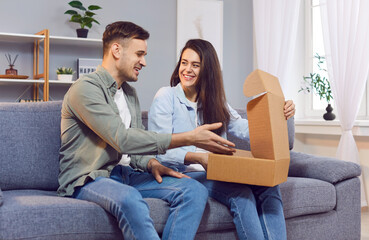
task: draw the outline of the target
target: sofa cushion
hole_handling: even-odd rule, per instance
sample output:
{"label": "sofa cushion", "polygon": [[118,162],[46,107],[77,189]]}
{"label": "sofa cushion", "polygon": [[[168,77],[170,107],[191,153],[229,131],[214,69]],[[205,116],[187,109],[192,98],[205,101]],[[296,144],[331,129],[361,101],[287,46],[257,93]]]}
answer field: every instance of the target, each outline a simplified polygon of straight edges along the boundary
{"label": "sofa cushion", "polygon": [[[47,239],[69,239],[70,234],[78,234],[79,239],[121,239],[121,232],[115,219],[100,207],[94,203],[76,199],[64,197],[58,197],[55,192],[51,191],[33,190],[9,190],[4,192],[4,204],[0,209],[0,239],[29,239],[40,237]],[[220,231],[235,228],[230,213],[226,207],[210,198],[209,200],[199,228],[199,232]],[[145,199],[149,206],[150,210],[150,215],[154,221],[155,229],[160,233],[162,233],[169,214],[169,207],[167,203],[159,199],[149,199]]]}
{"label": "sofa cushion", "polygon": [[4,203],[0,210],[0,239],[66,239],[64,240],[75,239],[77,235],[79,239],[93,240],[108,239],[122,239],[122,235],[115,220],[111,215],[106,213],[103,208],[99,207],[95,204],[90,202],[64,197],[57,197],[56,192],[37,190],[10,190],[4,192]]}
{"label": "sofa cushion", "polygon": [[336,205],[336,191],[334,186],[330,183],[315,179],[305,178],[292,177],[288,177],[288,180],[280,185],[284,209],[285,218],[290,218],[305,215],[327,212],[334,209]]}
{"label": "sofa cushion", "polygon": [[0,186],[2,190],[17,189],[36,189],[56,190],[58,186],[59,160],[60,136],[60,120],[61,100],[54,102],[32,103],[0,103],[0,137],[1,141],[0,148],[1,155],[0,164]]}

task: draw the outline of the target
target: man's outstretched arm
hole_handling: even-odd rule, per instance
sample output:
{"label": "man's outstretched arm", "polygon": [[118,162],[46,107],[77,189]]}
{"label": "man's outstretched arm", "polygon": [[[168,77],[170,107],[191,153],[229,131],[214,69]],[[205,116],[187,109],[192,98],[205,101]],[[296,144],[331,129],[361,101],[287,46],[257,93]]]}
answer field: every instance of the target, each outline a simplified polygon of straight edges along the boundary
{"label": "man's outstretched arm", "polygon": [[211,131],[219,128],[222,126],[222,123],[215,123],[211,124],[207,124],[200,126],[193,130],[188,132],[172,134],[172,138],[168,149],[184,146],[193,145],[207,150],[216,153],[231,154],[236,151],[234,150],[235,144],[219,136]]}

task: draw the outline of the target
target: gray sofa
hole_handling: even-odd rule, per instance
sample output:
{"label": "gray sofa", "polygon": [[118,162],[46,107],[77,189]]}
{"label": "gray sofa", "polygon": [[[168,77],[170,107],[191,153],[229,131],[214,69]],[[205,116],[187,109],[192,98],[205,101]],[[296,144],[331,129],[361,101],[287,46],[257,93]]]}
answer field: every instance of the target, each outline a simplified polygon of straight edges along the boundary
{"label": "gray sofa", "polygon": [[[122,239],[121,233],[114,218],[97,205],[90,202],[68,198],[58,197],[55,190],[58,189],[60,117],[61,102],[47,102],[45,103],[0,103],[0,236],[1,240],[16,239],[89,239]],[[360,239],[360,183],[358,177],[361,171],[360,167],[356,164],[328,158],[319,157],[291,151],[291,161],[288,181],[280,185],[282,194],[287,227],[288,239],[348,239],[352,240]],[[237,239],[231,215],[227,208],[213,199],[209,199],[196,239]],[[146,199],[150,207],[150,212],[158,232],[162,232],[169,210],[166,202],[156,199]],[[248,148],[247,143],[243,143],[236,139],[231,139],[237,143],[239,148]],[[293,145],[293,121],[290,125],[290,144]],[[147,122],[147,114],[143,113],[144,124]]]}

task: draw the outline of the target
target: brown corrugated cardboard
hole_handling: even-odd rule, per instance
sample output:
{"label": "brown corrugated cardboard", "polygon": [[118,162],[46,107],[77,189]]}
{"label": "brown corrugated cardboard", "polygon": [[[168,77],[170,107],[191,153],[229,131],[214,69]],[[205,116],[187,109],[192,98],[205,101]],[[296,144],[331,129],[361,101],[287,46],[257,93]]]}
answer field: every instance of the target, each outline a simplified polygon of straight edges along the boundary
{"label": "brown corrugated cardboard", "polygon": [[254,70],[246,79],[244,85],[244,94],[249,97],[260,95],[248,103],[247,110],[249,125],[250,142],[251,152],[238,149],[234,155],[209,154],[207,173],[207,179],[215,180],[265,186],[275,186],[287,180],[288,171],[290,159],[287,124],[283,111],[285,100],[278,79],[274,76],[260,70]]}

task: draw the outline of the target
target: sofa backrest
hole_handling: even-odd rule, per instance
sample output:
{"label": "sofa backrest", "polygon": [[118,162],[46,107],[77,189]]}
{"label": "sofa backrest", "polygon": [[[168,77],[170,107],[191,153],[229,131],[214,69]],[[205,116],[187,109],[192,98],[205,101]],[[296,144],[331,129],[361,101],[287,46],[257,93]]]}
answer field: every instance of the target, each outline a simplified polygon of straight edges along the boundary
{"label": "sofa backrest", "polygon": [[[4,190],[19,189],[33,189],[56,190],[58,187],[60,135],[60,120],[62,101],[50,101],[52,102],[30,103],[0,103],[0,189]],[[237,148],[242,149],[249,150],[249,143],[233,137],[229,135],[230,140],[236,143]],[[293,119],[288,121],[289,133],[290,147],[292,150],[294,137],[294,124]],[[147,129],[147,112],[143,110],[142,115],[143,124]],[[247,117],[245,111],[241,110],[237,110],[242,117]]]}
{"label": "sofa backrest", "polygon": [[19,189],[33,189],[56,190],[58,187],[59,159],[60,137],[60,121],[61,101],[52,101],[54,102],[30,103],[0,103],[0,186],[2,190]]}

